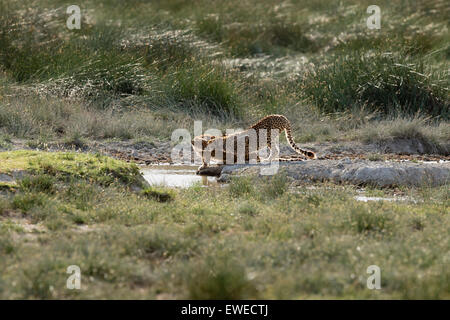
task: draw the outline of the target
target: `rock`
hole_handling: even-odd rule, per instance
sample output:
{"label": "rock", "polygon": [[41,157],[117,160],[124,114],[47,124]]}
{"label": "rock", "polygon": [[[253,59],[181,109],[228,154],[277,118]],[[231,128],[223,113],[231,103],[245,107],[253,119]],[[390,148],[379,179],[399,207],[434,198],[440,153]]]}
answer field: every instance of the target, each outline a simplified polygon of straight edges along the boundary
{"label": "rock", "polygon": [[211,176],[215,176],[219,177],[221,175],[223,167],[224,166],[220,165],[218,166],[214,166],[202,168],[197,171],[197,174],[200,175]]}
{"label": "rock", "polygon": [[217,181],[223,183],[228,183],[230,181],[231,177],[231,175],[226,173],[223,173],[219,176],[221,177],[218,177]]}
{"label": "rock", "polygon": [[16,180],[11,176],[7,174],[0,174],[0,182],[12,182]]}
{"label": "rock", "polygon": [[0,182],[14,182],[17,180],[21,180],[26,175],[26,171],[22,170],[12,170],[7,173],[0,173]]}
{"label": "rock", "polygon": [[390,140],[384,141],[383,143],[379,143],[380,147],[383,151],[385,153],[404,154],[408,155],[421,154],[439,154],[446,155],[449,151],[447,147],[443,145],[436,145],[426,140],[415,138],[398,138]]}
{"label": "rock", "polygon": [[[306,180],[313,181],[333,181],[337,183],[350,183],[360,185],[373,185],[381,187],[396,186],[419,186],[423,185],[436,186],[446,184],[450,182],[450,162],[438,163],[387,162],[377,161],[357,160],[343,159],[341,160],[319,160],[292,162],[280,162],[278,171],[282,170],[291,178],[299,182]],[[232,175],[252,174],[257,175],[261,175],[263,165],[228,165],[223,168],[219,180],[227,180]]]}

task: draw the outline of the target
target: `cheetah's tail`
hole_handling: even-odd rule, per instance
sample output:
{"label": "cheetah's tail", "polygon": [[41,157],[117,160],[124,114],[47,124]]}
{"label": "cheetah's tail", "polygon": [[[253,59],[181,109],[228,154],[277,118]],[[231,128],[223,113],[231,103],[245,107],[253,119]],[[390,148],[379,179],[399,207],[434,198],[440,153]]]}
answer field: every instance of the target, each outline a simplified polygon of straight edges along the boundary
{"label": "cheetah's tail", "polygon": [[299,154],[301,154],[311,159],[317,159],[317,157],[315,153],[311,151],[307,150],[297,147],[297,146],[292,137],[291,130],[290,128],[286,128],[285,130],[285,134],[288,141],[291,147]]}

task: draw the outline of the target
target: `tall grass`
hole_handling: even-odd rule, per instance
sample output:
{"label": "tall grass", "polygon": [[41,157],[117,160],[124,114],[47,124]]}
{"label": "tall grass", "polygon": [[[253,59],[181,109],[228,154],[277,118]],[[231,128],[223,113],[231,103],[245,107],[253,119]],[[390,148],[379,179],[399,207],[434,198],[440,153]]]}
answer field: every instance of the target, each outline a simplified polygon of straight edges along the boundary
{"label": "tall grass", "polygon": [[243,114],[239,104],[238,95],[239,89],[231,78],[226,76],[226,72],[219,67],[210,68],[198,65],[191,68],[182,68],[173,70],[172,74],[168,76],[170,87],[168,90],[169,96],[177,105],[181,105],[183,109],[197,111],[204,111],[216,116],[227,116],[238,117]]}
{"label": "tall grass", "polygon": [[307,36],[305,30],[307,27],[298,23],[289,22],[279,18],[273,18],[269,21],[265,23],[245,24],[241,23],[231,24],[226,24],[216,15],[200,18],[196,23],[196,29],[198,33],[210,39],[221,43],[230,48],[230,54],[237,56],[247,56],[261,53],[276,54],[285,52],[289,49],[295,52],[317,52],[321,44],[314,41]]}
{"label": "tall grass", "polygon": [[[43,140],[62,138],[70,142],[73,137],[112,138],[128,139],[149,136],[168,138],[166,127],[172,129],[195,118],[206,119],[218,124],[235,121],[245,125],[268,113],[287,113],[294,126],[300,127],[299,141],[312,142],[322,139],[335,139],[355,126],[345,127],[350,121],[333,122],[322,113],[339,113],[357,119],[363,115],[378,113],[369,121],[421,114],[445,123],[449,118],[448,69],[448,38],[441,28],[446,21],[441,0],[435,0],[425,4],[407,0],[400,4],[383,1],[379,4],[386,8],[383,29],[378,32],[368,31],[365,25],[365,8],[369,1],[360,2],[348,0],[337,3],[322,0],[282,2],[271,0],[253,0],[218,2],[213,6],[207,0],[197,0],[194,6],[185,1],[87,1],[82,7],[82,30],[68,30],[65,25],[67,15],[60,1],[47,0],[34,7],[32,1],[11,1],[0,4],[0,131],[14,136],[39,138]],[[404,15],[409,25],[397,22],[398,17]],[[307,72],[312,63],[318,66],[311,73]],[[235,61],[237,67],[231,70],[229,60]],[[298,77],[299,81],[292,81],[292,76]],[[392,55],[383,54],[391,49]]]}
{"label": "tall grass", "polygon": [[439,117],[445,120],[450,119],[449,79],[446,71],[430,73],[422,61],[415,62],[405,57],[387,53],[380,53],[370,54],[359,53],[346,56],[339,57],[331,64],[322,68],[318,68],[315,72],[302,81],[302,89],[305,95],[323,112],[332,113],[364,108],[371,111],[377,111],[387,115],[412,115],[419,114]]}
{"label": "tall grass", "polygon": [[[113,25],[96,24],[91,26],[86,22],[81,30],[71,33],[66,30],[62,31],[45,20],[41,22],[37,19],[42,13],[29,12],[28,16],[23,17],[13,11],[4,14],[0,27],[0,65],[7,75],[19,83],[30,83],[43,95],[49,94],[64,97],[80,97],[104,109],[116,104],[128,104],[130,99],[135,103],[140,100],[140,105],[156,108],[178,108],[189,113],[193,110],[220,116],[240,116],[236,79],[219,65],[204,67],[209,61],[202,58],[198,49],[186,42],[168,35],[148,38],[146,44],[126,42],[131,34]],[[56,14],[56,18],[63,18],[64,12],[60,9]],[[38,30],[40,36],[36,38],[34,30]],[[20,24],[13,24],[16,20],[24,22]]]}

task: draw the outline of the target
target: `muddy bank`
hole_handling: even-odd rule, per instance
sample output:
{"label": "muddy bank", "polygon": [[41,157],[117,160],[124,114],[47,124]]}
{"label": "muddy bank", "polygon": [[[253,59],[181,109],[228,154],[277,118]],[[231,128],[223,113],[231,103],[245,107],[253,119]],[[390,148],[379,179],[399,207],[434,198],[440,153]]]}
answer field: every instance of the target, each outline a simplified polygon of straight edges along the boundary
{"label": "muddy bank", "polygon": [[[286,163],[280,162],[278,172],[285,172],[288,177],[299,183],[307,181],[331,181],[337,183],[349,183],[359,185],[372,185],[380,187],[403,186],[421,186],[425,185],[436,186],[447,184],[450,182],[450,162],[431,163],[394,162],[359,160],[343,159],[341,160],[324,160],[302,161],[290,162]],[[246,175],[256,175],[260,176],[265,175],[261,169],[269,166],[259,165],[231,165],[222,167],[219,181],[226,182],[233,176]]]}
{"label": "muddy bank", "polygon": [[55,152],[60,151],[72,151],[90,153],[98,153],[118,159],[145,165],[161,163],[171,163],[170,157],[172,146],[170,142],[158,141],[95,141],[80,141],[75,143],[61,142],[47,142],[49,143],[36,142],[32,140],[12,139],[11,143],[4,145],[0,145],[0,152],[4,151],[27,150],[35,150]]}
{"label": "muddy bank", "polygon": [[[384,144],[375,143],[369,144],[352,141],[341,142],[337,143],[331,142],[302,144],[303,147],[315,151],[319,159],[337,160],[345,158],[358,159],[404,161],[404,160],[433,161],[445,160],[450,161],[450,156],[448,153],[428,153],[414,140],[410,140],[408,144],[403,140],[398,143],[391,142]],[[172,164],[171,153],[174,144],[167,142],[144,142],[121,141],[117,142],[93,142],[87,146],[87,150],[101,152],[107,155],[120,159],[147,165],[159,163]],[[297,156],[287,144],[280,143],[280,151],[284,158],[291,158]]]}
{"label": "muddy bank", "polygon": [[[77,144],[56,142],[46,143],[36,143],[29,141],[17,139],[13,139],[11,143],[7,146],[0,146],[0,151],[17,150],[70,151],[75,151],[95,153],[99,153],[110,156],[114,158],[144,165],[159,164],[172,164],[171,153],[174,144],[168,141],[91,141],[76,143]],[[337,160],[345,158],[356,159],[403,161],[405,160],[432,161],[446,160],[450,162],[450,156],[448,152],[449,147],[445,147],[445,152],[441,153],[431,153],[424,149],[421,144],[414,139],[404,140],[404,139],[383,143],[374,143],[370,144],[353,141],[330,142],[314,143],[306,143],[300,144],[306,148],[315,151],[319,159],[324,160]],[[283,157],[289,157],[296,156],[288,145],[280,143],[280,151]]]}

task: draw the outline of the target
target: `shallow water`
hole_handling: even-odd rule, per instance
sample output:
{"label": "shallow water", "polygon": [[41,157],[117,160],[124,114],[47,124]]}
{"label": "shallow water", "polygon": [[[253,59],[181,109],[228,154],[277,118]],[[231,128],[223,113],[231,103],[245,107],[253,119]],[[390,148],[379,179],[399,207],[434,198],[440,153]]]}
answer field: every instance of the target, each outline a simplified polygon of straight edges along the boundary
{"label": "shallow water", "polygon": [[141,172],[145,180],[151,185],[173,187],[187,188],[197,183],[199,183],[204,186],[218,185],[217,179],[214,177],[199,176],[195,174],[198,166],[154,165],[152,166],[148,166],[141,168]]}
{"label": "shallow water", "polygon": [[377,197],[359,196],[354,196],[355,200],[364,202],[373,201],[404,201],[408,200],[408,198],[402,197],[389,198],[381,197]]}
{"label": "shallow water", "polygon": [[[426,160],[427,161],[423,160],[412,161],[410,160],[402,160],[399,162],[412,162],[428,164],[436,164],[449,163],[450,161],[440,159],[442,160],[437,161],[437,160],[430,161]],[[387,160],[386,162],[393,162],[388,160]]]}

